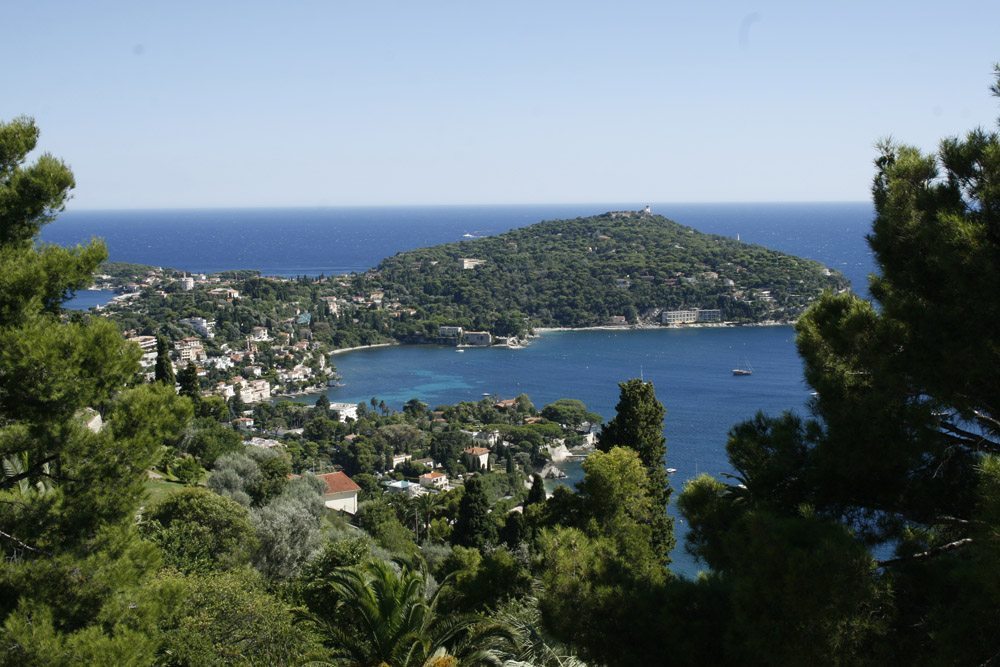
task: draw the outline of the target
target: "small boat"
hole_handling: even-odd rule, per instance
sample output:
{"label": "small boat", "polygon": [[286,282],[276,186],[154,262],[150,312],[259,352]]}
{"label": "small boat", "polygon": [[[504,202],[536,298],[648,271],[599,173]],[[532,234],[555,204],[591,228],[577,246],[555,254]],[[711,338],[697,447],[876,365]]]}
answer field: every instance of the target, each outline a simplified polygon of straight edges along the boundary
{"label": "small boat", "polygon": [[753,374],[753,370],[749,363],[745,362],[743,366],[738,366],[732,369],[732,376],[749,376]]}

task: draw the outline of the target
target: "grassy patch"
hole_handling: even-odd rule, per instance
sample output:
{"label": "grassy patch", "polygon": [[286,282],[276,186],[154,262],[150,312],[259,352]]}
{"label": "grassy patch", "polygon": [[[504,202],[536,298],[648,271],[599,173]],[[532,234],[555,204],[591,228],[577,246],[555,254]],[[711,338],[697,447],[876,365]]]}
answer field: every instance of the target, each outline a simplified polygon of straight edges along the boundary
{"label": "grassy patch", "polygon": [[145,483],[145,487],[147,491],[148,497],[147,505],[151,505],[185,488],[183,484],[176,482],[163,479],[148,479]]}

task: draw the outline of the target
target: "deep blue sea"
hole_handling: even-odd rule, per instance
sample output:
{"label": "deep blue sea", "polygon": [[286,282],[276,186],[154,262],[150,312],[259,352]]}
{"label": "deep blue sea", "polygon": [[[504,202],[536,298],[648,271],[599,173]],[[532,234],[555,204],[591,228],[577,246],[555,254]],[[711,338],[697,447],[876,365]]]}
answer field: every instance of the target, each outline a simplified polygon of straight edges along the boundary
{"label": "deep blue sea", "polygon": [[[406,346],[351,352],[334,358],[345,386],[329,390],[330,400],[358,402],[378,397],[397,409],[413,396],[432,405],[479,399],[485,394],[509,397],[526,392],[539,407],[560,397],[577,397],[606,418],[613,416],[619,382],[640,375],[653,382],[667,412],[668,465],[678,469],[672,479],[675,490],[701,471],[716,474],[728,470],[724,449],[728,428],[762,410],[774,414],[788,409],[803,412],[809,399],[791,327],[747,327],[724,329],[558,332],[545,335],[523,350],[466,349]],[[279,276],[331,274],[366,270],[387,256],[412,248],[501,232],[542,220],[590,215],[637,205],[604,205],[89,212],[67,212],[44,230],[43,241],[72,245],[98,235],[107,242],[111,259],[203,272],[248,268]],[[654,211],[694,228],[818,260],[848,276],[857,292],[867,295],[867,275],[875,269],[865,239],[873,213],[869,203],[823,204],[653,204]],[[675,571],[695,575],[699,565],[679,547],[673,555]],[[751,377],[733,377],[730,369],[747,362],[755,369]],[[88,307],[104,297],[88,292],[78,307]],[[572,482],[580,476],[579,464],[566,466]],[[684,526],[678,518],[678,542],[683,543]]]}

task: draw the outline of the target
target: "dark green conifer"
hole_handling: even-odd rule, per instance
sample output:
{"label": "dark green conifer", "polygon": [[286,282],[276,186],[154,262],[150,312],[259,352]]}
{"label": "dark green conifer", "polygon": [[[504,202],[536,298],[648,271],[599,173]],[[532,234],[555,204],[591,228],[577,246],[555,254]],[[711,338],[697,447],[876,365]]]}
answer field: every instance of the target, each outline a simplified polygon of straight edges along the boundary
{"label": "dark green conifer", "polygon": [[669,551],[674,547],[673,520],[665,513],[671,492],[665,466],[666,440],[663,434],[664,406],[657,400],[653,384],[639,379],[632,379],[619,384],[620,398],[616,408],[616,416],[606,424],[599,435],[597,446],[599,450],[606,452],[617,446],[636,450],[645,469],[653,502],[653,512],[649,519],[653,527],[653,543],[665,562],[669,562]]}
{"label": "dark green conifer", "polygon": [[532,475],[532,485],[524,504],[525,507],[537,504],[544,503],[547,497],[543,479],[538,473]]}
{"label": "dark green conifer", "polygon": [[175,382],[175,374],[169,355],[170,345],[169,340],[163,335],[157,337],[157,354],[154,375],[155,381],[173,386]]}
{"label": "dark green conifer", "polygon": [[464,487],[464,494],[460,503],[457,518],[452,536],[453,544],[481,549],[496,542],[496,526],[489,512],[490,508],[489,501],[478,475],[466,480]]}

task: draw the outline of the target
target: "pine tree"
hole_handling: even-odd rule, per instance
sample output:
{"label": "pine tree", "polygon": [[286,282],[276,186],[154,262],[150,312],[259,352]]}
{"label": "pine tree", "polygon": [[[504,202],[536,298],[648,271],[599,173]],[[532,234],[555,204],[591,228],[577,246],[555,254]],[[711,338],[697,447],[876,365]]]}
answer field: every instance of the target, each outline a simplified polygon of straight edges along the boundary
{"label": "pine tree", "polygon": [[[94,271],[107,254],[101,241],[70,249],[36,243],[40,228],[55,218],[74,183],[70,170],[58,159],[45,154],[29,165],[24,162],[37,143],[38,131],[31,119],[20,118],[0,125],[0,451],[4,465],[0,488],[0,643],[11,661],[28,665],[46,626],[56,650],[75,640],[90,642],[90,661],[111,663],[110,655],[129,656],[128,662],[151,663],[150,642],[117,626],[121,619],[111,600],[120,592],[135,586],[157,561],[150,544],[136,540],[134,518],[144,493],[146,470],[156,463],[165,445],[176,443],[191,415],[190,402],[161,385],[127,386],[138,371],[139,348],[123,340],[115,325],[103,318],[86,316],[64,320],[61,316],[64,300],[90,283]],[[83,417],[95,409],[103,418],[102,428],[89,428]],[[38,660],[54,660],[52,653]]]}

